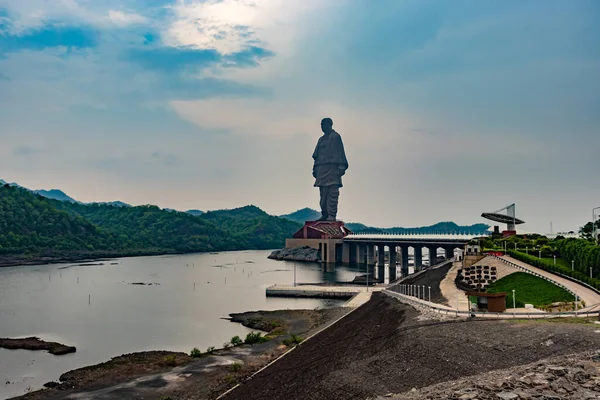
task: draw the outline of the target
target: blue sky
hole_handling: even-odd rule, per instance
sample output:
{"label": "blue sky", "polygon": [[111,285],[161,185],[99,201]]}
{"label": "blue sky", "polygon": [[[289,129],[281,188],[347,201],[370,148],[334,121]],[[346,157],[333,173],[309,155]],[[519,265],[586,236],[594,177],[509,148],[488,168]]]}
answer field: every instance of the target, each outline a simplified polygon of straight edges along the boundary
{"label": "blue sky", "polygon": [[319,134],[319,119],[330,115],[344,140],[350,165],[340,199],[340,218],[378,225],[424,225],[446,219],[462,223],[480,222],[479,214],[516,202],[519,215],[529,223],[523,229],[546,233],[552,220],[555,230],[577,229],[600,202],[600,187],[597,183],[600,141],[600,4],[593,0],[554,1],[298,0],[145,1],[139,0],[0,0],[0,178],[34,188],[60,188],[82,201],[122,200],[134,204],[152,203],[171,208],[217,209],[255,204],[276,215],[307,206],[318,208],[318,191],[312,187],[310,156]]}

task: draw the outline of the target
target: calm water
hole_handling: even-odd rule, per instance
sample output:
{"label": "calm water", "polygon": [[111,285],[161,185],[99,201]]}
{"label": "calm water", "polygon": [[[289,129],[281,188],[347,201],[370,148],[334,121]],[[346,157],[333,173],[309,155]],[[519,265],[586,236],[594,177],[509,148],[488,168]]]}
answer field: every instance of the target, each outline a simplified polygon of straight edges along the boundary
{"label": "calm water", "polygon": [[[45,352],[0,349],[0,399],[24,393],[28,389],[38,389],[46,382],[58,379],[61,374],[72,369],[101,362],[125,353],[148,350],[168,350],[189,352],[195,346],[203,350],[210,346],[219,347],[234,335],[245,336],[249,330],[240,325],[221,319],[231,313],[245,311],[326,307],[337,303],[326,300],[265,298],[265,287],[277,283],[292,283],[294,262],[267,260],[268,251],[245,251],[213,254],[127,258],[105,261],[103,266],[78,266],[70,264],[0,268],[0,337],[14,337],[37,336],[43,339],[76,346],[78,352],[64,356],[53,356]],[[324,271],[320,265],[297,263],[297,282],[351,281],[357,274],[356,270],[338,266],[334,271]],[[133,282],[153,283],[152,287],[129,285]]]}

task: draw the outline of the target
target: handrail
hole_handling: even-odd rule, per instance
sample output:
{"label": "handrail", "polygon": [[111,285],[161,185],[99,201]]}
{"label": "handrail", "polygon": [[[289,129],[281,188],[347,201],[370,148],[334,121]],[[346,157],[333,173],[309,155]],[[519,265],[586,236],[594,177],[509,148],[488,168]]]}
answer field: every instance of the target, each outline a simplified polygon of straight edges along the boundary
{"label": "handrail", "polygon": [[397,298],[401,301],[417,307],[423,307],[441,314],[460,316],[469,316],[474,317],[478,316],[485,317],[491,317],[503,319],[507,319],[521,317],[526,317],[529,319],[546,319],[564,317],[572,317],[595,316],[600,315],[600,311],[574,311],[550,313],[511,312],[505,312],[501,313],[497,312],[473,311],[462,311],[457,309],[440,307],[436,306],[431,303],[387,289],[383,289],[382,292],[393,297]]}

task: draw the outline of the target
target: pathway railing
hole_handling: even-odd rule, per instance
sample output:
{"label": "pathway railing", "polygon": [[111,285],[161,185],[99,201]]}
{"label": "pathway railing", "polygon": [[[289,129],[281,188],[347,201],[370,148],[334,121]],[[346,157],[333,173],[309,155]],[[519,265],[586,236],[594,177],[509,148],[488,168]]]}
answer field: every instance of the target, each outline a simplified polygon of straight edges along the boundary
{"label": "pathway railing", "polygon": [[549,313],[531,312],[506,312],[500,313],[496,312],[476,311],[464,311],[431,303],[411,296],[387,289],[385,289],[381,292],[396,298],[403,303],[412,305],[416,308],[426,309],[444,315],[462,317],[476,317],[502,319],[546,319],[572,317],[593,317],[600,316],[600,311],[574,311]]}

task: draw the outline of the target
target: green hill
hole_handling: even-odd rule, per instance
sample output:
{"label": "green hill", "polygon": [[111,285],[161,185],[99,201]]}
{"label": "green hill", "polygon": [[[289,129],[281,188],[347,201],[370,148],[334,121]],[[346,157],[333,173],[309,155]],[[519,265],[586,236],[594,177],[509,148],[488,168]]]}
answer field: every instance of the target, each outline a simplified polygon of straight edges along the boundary
{"label": "green hill", "polygon": [[49,199],[23,188],[0,185],[0,265],[8,265],[43,261],[72,260],[85,258],[126,256],[131,255],[279,248],[284,246],[285,238],[290,236],[302,225],[291,221],[269,215],[255,206],[248,206],[232,210],[219,210],[196,216],[181,212],[171,212],[152,205],[132,207],[107,204],[82,204]]}
{"label": "green hill", "polygon": [[301,228],[302,224],[285,219],[269,215],[257,207],[251,205],[231,210],[220,210],[207,212],[196,218],[207,221],[230,233],[239,240],[248,242],[248,248],[257,249],[271,249],[283,247],[285,243],[285,239],[289,237],[296,231]]}
{"label": "green hill", "polygon": [[54,202],[55,207],[66,211],[72,215],[83,217],[104,231],[116,236],[125,249],[153,249],[157,251],[174,252],[194,252],[232,250],[240,248],[247,248],[247,243],[236,240],[228,233],[209,223],[191,215],[179,212],[171,212],[152,205],[129,207],[125,207],[103,204],[83,204],[60,202]]}
{"label": "green hill", "polygon": [[280,218],[283,218],[304,224],[305,221],[315,221],[321,217],[321,213],[317,211],[310,208],[305,208],[296,211],[292,213],[280,216]]}
{"label": "green hill", "polygon": [[5,185],[0,187],[0,254],[38,254],[45,257],[51,257],[70,252],[83,253],[93,252],[99,250],[120,249],[118,241],[85,219],[60,210],[53,206],[47,198],[22,188]]}

